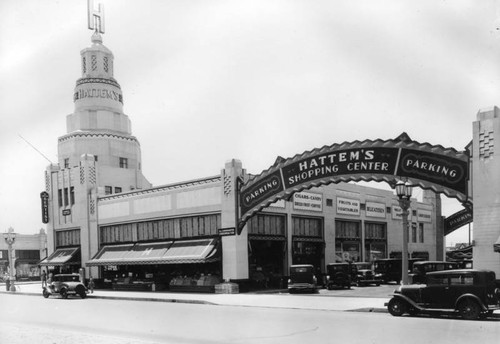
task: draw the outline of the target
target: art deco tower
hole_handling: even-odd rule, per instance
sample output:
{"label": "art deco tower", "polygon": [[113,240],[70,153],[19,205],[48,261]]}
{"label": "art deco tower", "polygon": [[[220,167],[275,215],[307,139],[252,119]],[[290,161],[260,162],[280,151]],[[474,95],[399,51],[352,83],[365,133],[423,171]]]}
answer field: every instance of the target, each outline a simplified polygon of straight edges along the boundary
{"label": "art deco tower", "polygon": [[68,168],[78,166],[83,154],[93,155],[96,162],[97,181],[99,187],[104,187],[106,194],[150,187],[149,183],[142,174],[141,167],[141,153],[139,141],[131,134],[131,123],[127,115],[123,113],[123,96],[120,86],[114,77],[113,63],[114,57],[111,51],[104,46],[101,34],[96,31],[91,38],[92,46],[81,51],[81,67],[82,77],[77,80],[74,95],[75,108],[73,113],[67,116],[67,134],[58,139],[58,161],[61,168]]}

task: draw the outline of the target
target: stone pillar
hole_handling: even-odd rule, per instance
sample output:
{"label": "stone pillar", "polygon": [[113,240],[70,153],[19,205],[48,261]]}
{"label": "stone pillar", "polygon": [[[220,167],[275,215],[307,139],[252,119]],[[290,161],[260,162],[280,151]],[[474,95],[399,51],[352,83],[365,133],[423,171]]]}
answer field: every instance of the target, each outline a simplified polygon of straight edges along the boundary
{"label": "stone pillar", "polygon": [[442,204],[440,195],[431,190],[423,190],[423,202],[426,203],[431,204],[433,209],[432,216],[432,223],[435,229],[435,239],[436,245],[435,250],[436,256],[435,260],[443,261],[446,259],[445,254],[444,226],[444,219],[442,215]]}
{"label": "stone pillar", "polygon": [[[86,267],[85,263],[89,261],[98,251],[98,241],[97,210],[97,173],[95,165],[95,159],[93,155],[89,154],[83,154],[80,158],[80,183],[78,195],[78,204],[80,207],[80,215],[79,219],[80,225],[81,257],[82,267]],[[85,268],[86,279],[91,275],[96,279],[98,271],[97,267]]]}
{"label": "stone pillar", "polygon": [[495,252],[493,246],[500,236],[500,108],[496,107],[480,110],[477,116],[477,121],[473,123],[472,168],[472,190],[474,222],[473,259],[474,268],[494,270],[498,278],[500,278],[500,254]]}
{"label": "stone pillar", "polygon": [[237,232],[238,222],[237,196],[237,182],[238,178],[243,178],[244,173],[241,161],[234,159],[225,163],[225,168],[221,173],[223,185],[222,189],[221,220],[221,228],[235,228],[236,235],[226,236],[222,236],[223,280],[245,280],[249,278],[248,251],[248,241],[247,228],[246,225],[238,236]]}

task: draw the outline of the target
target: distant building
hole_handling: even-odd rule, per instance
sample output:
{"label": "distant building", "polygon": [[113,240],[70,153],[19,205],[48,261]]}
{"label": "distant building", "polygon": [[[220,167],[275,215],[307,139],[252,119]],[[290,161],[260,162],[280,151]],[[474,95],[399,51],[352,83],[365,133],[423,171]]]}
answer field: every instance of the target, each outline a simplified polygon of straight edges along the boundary
{"label": "distant building", "polygon": [[[39,263],[42,258],[46,257],[47,253],[47,236],[44,230],[42,228],[38,234],[30,235],[16,233],[16,238],[12,247],[15,260],[14,264],[15,268],[15,275],[18,280],[32,280],[39,279],[40,275],[40,268]],[[8,274],[9,263],[8,252],[8,245],[2,237],[0,240],[0,278]]]}

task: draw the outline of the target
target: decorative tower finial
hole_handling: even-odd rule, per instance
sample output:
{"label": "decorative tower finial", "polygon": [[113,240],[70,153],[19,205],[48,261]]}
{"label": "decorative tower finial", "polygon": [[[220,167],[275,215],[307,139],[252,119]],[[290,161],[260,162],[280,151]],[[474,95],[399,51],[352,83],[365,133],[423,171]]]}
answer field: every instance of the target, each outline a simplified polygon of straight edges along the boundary
{"label": "decorative tower finial", "polygon": [[94,8],[94,0],[88,0],[88,28],[92,30],[95,30],[96,35],[100,33],[104,34],[105,30],[104,11],[104,7],[102,4],[98,4],[98,8],[97,12]]}

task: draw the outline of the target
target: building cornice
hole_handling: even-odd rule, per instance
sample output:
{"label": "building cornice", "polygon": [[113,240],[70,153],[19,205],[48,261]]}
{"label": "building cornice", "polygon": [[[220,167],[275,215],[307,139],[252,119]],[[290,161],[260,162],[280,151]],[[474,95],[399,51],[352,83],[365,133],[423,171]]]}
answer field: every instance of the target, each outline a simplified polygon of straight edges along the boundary
{"label": "building cornice", "polygon": [[99,197],[99,201],[106,201],[115,200],[123,198],[129,198],[148,194],[157,193],[168,191],[185,189],[190,187],[202,185],[220,183],[222,178],[218,175],[217,176],[209,177],[198,179],[188,181],[165,185],[155,187],[146,189],[135,190],[133,191],[110,195],[103,196]]}
{"label": "building cornice", "polygon": [[99,83],[108,84],[116,87],[120,89],[122,89],[121,88],[117,81],[113,78],[95,78],[90,77],[86,78],[81,78],[76,81],[76,86],[89,83]]}
{"label": "building cornice", "polygon": [[125,135],[114,132],[108,131],[76,131],[65,135],[58,138],[59,143],[67,141],[76,138],[110,138],[117,139],[139,143],[135,136]]}

